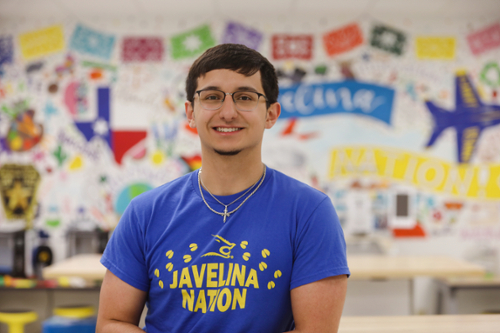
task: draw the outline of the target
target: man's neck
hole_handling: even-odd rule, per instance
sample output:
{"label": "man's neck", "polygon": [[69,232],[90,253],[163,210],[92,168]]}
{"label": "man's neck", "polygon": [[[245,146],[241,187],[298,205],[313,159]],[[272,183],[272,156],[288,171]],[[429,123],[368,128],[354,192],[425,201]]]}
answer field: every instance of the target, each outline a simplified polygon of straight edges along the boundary
{"label": "man's neck", "polygon": [[231,195],[243,191],[258,181],[262,175],[264,170],[264,165],[261,160],[261,156],[256,157],[246,157],[242,151],[241,153],[233,156],[207,156],[207,154],[202,154],[202,173],[201,175],[204,186],[214,195]]}

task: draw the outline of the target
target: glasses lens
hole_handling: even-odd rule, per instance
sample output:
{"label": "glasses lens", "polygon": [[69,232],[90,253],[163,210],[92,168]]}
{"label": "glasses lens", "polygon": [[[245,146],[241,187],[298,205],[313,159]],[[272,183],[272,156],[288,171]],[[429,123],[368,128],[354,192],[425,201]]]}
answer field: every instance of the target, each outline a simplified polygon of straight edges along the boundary
{"label": "glasses lens", "polygon": [[199,96],[202,107],[208,110],[215,110],[219,108],[222,104],[224,97],[224,93],[220,91],[216,90],[205,90],[200,92]]}
{"label": "glasses lens", "polygon": [[250,111],[254,110],[257,106],[259,100],[259,96],[258,94],[254,92],[249,92],[244,91],[240,92],[235,92],[233,95],[236,106],[238,110],[243,111]]}

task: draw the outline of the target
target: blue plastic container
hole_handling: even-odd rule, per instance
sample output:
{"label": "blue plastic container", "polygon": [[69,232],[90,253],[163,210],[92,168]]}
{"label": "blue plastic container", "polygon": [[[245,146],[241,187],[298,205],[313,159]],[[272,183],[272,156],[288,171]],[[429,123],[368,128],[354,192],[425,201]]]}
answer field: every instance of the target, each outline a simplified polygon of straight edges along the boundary
{"label": "blue plastic container", "polygon": [[44,321],[42,325],[42,333],[95,333],[96,327],[96,317],[92,317],[80,319],[64,317],[60,316],[53,316]]}

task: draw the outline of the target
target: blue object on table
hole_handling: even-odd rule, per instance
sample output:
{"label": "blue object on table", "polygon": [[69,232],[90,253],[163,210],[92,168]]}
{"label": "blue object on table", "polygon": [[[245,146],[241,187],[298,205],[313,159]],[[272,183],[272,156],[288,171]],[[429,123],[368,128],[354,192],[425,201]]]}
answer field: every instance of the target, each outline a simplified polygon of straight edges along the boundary
{"label": "blue object on table", "polygon": [[96,327],[96,317],[83,318],[83,319],[58,316],[53,316],[43,322],[42,329],[42,333],[95,333]]}

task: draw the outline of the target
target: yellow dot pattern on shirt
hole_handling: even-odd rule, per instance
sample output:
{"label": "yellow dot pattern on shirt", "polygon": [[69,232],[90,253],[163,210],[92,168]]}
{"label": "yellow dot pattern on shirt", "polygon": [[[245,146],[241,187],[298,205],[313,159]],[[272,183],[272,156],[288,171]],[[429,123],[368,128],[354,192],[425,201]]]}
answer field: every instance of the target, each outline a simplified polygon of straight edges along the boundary
{"label": "yellow dot pattern on shirt", "polygon": [[[172,259],[172,258],[174,255],[174,251],[170,250],[165,254],[168,259]],[[169,272],[170,271],[173,269],[173,264],[169,262],[166,266],[166,268]],[[154,274],[158,279],[160,275],[160,273],[159,269],[155,269]],[[163,289],[164,285],[163,281],[161,280],[160,279],[158,283],[161,289]]]}

